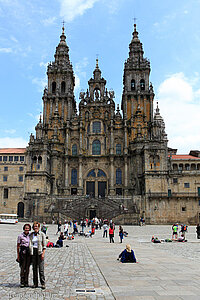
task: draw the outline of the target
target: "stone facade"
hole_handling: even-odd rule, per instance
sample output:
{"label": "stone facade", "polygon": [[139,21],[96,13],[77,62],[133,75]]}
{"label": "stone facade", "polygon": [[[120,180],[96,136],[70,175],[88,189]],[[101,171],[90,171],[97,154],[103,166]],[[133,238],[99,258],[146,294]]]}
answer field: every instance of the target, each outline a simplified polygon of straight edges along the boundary
{"label": "stone facade", "polygon": [[197,222],[199,218],[200,182],[200,156],[198,151],[193,151],[188,155],[176,155],[176,150],[168,148],[164,121],[159,112],[158,103],[154,113],[154,93],[152,84],[149,80],[150,72],[150,63],[144,56],[143,47],[138,36],[135,24],[133,34],[129,49],[129,56],[124,66],[123,89],[121,111],[114,101],[115,96],[114,91],[108,91],[106,87],[106,81],[102,76],[97,58],[92,78],[88,82],[88,88],[86,92],[81,92],[78,113],[74,92],[75,83],[73,69],[69,56],[69,49],[66,43],[64,28],[54,56],[55,60],[47,67],[48,87],[44,89],[43,100],[43,115],[36,127],[36,137],[31,134],[29,144],[26,150],[26,169],[24,186],[24,194],[25,216],[29,218],[50,221],[53,215],[65,219],[72,218],[93,217],[112,218],[117,222],[132,224],[137,223],[140,216],[144,216],[148,223]]}
{"label": "stone facade", "polygon": [[9,148],[0,149],[0,213],[18,213],[19,216],[24,217],[24,181],[26,169],[26,158],[25,154],[26,148],[19,148],[15,149]]}

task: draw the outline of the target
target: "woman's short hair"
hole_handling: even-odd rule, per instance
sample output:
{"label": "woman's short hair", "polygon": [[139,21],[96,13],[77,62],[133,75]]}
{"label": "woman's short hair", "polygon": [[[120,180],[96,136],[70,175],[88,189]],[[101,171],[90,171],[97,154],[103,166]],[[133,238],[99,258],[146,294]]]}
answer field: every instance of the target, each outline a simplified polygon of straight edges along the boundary
{"label": "woman's short hair", "polygon": [[34,231],[34,226],[37,225],[38,225],[38,228],[40,228],[40,223],[36,221],[34,221],[32,228]]}
{"label": "woman's short hair", "polygon": [[25,229],[25,227],[28,226],[30,231],[31,229],[31,225],[29,224],[24,224],[23,229],[24,231]]}

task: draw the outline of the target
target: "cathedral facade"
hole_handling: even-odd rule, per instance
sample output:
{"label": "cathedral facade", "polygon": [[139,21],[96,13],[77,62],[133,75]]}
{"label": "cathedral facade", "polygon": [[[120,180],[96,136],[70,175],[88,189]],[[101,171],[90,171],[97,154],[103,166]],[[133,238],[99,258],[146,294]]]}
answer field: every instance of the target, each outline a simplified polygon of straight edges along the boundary
{"label": "cathedral facade", "polygon": [[183,222],[195,223],[199,220],[200,206],[200,158],[199,151],[193,151],[188,155],[177,155],[175,149],[169,149],[164,120],[160,115],[158,104],[154,104],[154,93],[152,84],[149,80],[150,72],[150,61],[144,57],[143,46],[139,39],[135,24],[129,48],[129,55],[124,65],[123,90],[121,105],[121,110],[115,105],[114,92],[106,89],[106,81],[103,77],[97,59],[92,78],[88,82],[88,88],[85,92],[81,92],[78,110],[74,94],[75,80],[72,65],[69,58],[69,49],[66,42],[66,37],[63,29],[54,57],[54,61],[47,66],[48,85],[43,94],[43,115],[36,126],[36,136],[31,134],[26,153],[23,202],[24,208],[23,216],[27,218],[50,221],[53,216],[65,219],[74,218],[79,219],[85,217],[91,218],[95,216],[103,218],[111,218],[120,223],[136,224],[141,216],[145,217],[147,223],[153,224],[158,223]]}

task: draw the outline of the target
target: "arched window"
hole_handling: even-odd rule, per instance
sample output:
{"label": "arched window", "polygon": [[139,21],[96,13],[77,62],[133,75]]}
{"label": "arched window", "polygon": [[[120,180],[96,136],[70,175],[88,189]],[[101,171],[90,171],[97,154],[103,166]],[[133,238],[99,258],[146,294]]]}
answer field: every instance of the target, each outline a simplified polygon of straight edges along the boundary
{"label": "arched window", "polygon": [[93,140],[92,147],[92,154],[95,155],[100,155],[101,153],[101,144],[99,140],[95,140],[94,142]]}
{"label": "arched window", "polygon": [[71,174],[71,184],[73,185],[77,185],[77,170],[76,169],[72,169]]}
{"label": "arched window", "polygon": [[87,129],[87,133],[90,133],[90,124],[88,124]]}
{"label": "arched window", "polygon": [[55,93],[56,91],[56,82],[52,82],[52,93]]}
{"label": "arched window", "polygon": [[135,90],[135,80],[133,78],[131,81],[131,89],[132,91]]}
{"label": "arched window", "polygon": [[100,169],[98,169],[98,173],[97,176],[100,177],[106,177],[106,175],[104,171]]}
{"label": "arched window", "polygon": [[92,170],[88,173],[87,177],[96,177],[95,170],[94,169]]}
{"label": "arched window", "polygon": [[140,82],[140,88],[141,90],[145,90],[145,83],[144,79],[141,79]]}
{"label": "arched window", "polygon": [[116,144],[116,154],[119,155],[121,154],[121,144]]}
{"label": "arched window", "polygon": [[77,155],[77,146],[78,145],[74,144],[72,146],[72,155]]}
{"label": "arched window", "polygon": [[66,85],[64,81],[62,82],[61,83],[61,93],[65,93],[65,89]]}
{"label": "arched window", "polygon": [[38,158],[38,163],[41,164],[42,164],[42,157],[40,155]]}
{"label": "arched window", "polygon": [[116,171],[116,184],[122,184],[122,172],[120,168],[119,167]]}
{"label": "arched window", "polygon": [[93,133],[100,133],[101,131],[101,122],[100,121],[96,121],[94,122],[93,123]]}

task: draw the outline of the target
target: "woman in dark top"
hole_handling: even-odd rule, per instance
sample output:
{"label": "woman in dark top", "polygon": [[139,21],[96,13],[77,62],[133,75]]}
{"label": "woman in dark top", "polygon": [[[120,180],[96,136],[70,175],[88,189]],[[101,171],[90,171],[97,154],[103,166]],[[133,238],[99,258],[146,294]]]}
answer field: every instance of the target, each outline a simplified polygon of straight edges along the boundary
{"label": "woman in dark top", "polygon": [[134,253],[134,251],[132,250],[130,245],[128,244],[127,243],[126,248],[124,251],[123,250],[119,256],[118,261],[121,257],[121,260],[119,260],[123,263],[136,263],[136,259]]}

